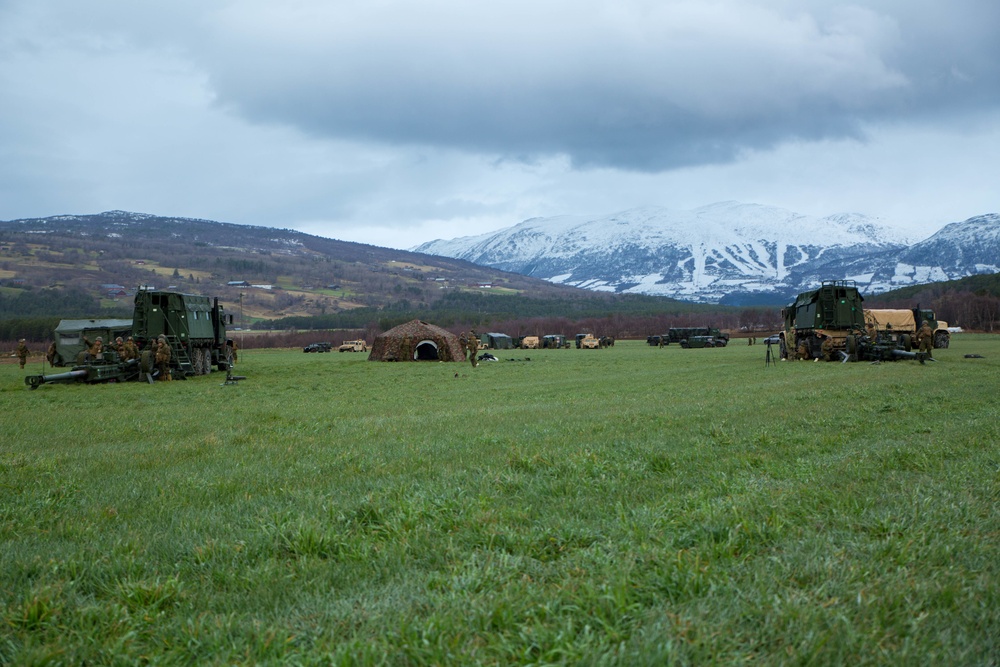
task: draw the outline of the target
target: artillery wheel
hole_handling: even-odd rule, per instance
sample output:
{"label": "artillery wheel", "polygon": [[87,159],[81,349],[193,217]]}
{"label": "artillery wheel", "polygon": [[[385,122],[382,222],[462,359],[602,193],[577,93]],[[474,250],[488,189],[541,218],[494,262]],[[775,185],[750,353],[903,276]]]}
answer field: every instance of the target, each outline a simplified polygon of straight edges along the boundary
{"label": "artillery wheel", "polygon": [[901,344],[904,350],[908,352],[912,350],[912,340],[909,334],[903,334],[900,339]]}

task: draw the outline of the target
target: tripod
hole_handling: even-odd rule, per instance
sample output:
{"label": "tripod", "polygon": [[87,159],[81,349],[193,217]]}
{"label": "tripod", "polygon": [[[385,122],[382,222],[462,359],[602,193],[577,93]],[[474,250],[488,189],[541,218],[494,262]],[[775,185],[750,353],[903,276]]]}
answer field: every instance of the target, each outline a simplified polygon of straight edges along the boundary
{"label": "tripod", "polygon": [[773,355],[772,350],[772,343],[767,341],[765,360],[765,368],[773,365],[777,365],[776,360]]}

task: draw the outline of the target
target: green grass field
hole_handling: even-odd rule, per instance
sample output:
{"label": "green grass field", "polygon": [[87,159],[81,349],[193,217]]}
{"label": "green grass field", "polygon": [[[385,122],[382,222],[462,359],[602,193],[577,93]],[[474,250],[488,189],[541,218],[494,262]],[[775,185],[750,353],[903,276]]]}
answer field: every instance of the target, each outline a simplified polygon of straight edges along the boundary
{"label": "green grass field", "polygon": [[604,665],[805,664],[990,665],[1000,656],[1000,400],[1000,336],[960,335],[935,363],[766,363],[764,346],[693,350],[625,342],[604,350],[500,351],[496,363],[370,363],[360,354],[247,351],[237,370],[248,379],[223,387],[221,375],[154,385],[51,385],[29,392],[15,363],[0,365],[0,664],[600,664]]}

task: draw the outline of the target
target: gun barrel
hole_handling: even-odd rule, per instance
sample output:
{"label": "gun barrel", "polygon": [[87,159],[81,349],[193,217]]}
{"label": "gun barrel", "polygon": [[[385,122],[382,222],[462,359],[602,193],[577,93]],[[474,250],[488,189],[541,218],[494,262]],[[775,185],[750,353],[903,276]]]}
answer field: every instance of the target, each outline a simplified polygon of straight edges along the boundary
{"label": "gun barrel", "polygon": [[25,376],[25,384],[34,389],[43,384],[53,382],[57,382],[67,380],[72,380],[78,378],[86,377],[89,372],[85,370],[74,370],[66,372],[47,376],[45,375]]}
{"label": "gun barrel", "polygon": [[918,359],[918,353],[914,352],[897,349],[894,349],[890,351],[892,355],[898,358],[913,359]]}

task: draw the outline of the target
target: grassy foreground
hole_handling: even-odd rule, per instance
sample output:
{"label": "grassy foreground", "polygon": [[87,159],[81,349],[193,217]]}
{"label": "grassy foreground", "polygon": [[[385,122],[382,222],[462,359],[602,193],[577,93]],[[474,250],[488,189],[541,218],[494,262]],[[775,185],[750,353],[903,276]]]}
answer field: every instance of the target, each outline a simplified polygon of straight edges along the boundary
{"label": "grassy foreground", "polygon": [[765,347],[738,344],[714,350],[655,349],[634,341],[603,350],[509,351],[473,370],[467,364],[369,364],[361,354],[304,355],[299,351],[249,351],[237,369],[247,380],[221,387],[222,375],[155,385],[52,385],[28,392],[16,364],[0,367],[0,664],[733,664],[995,664],[1000,653],[1000,408],[1000,337],[961,335],[931,364],[764,363]]}

